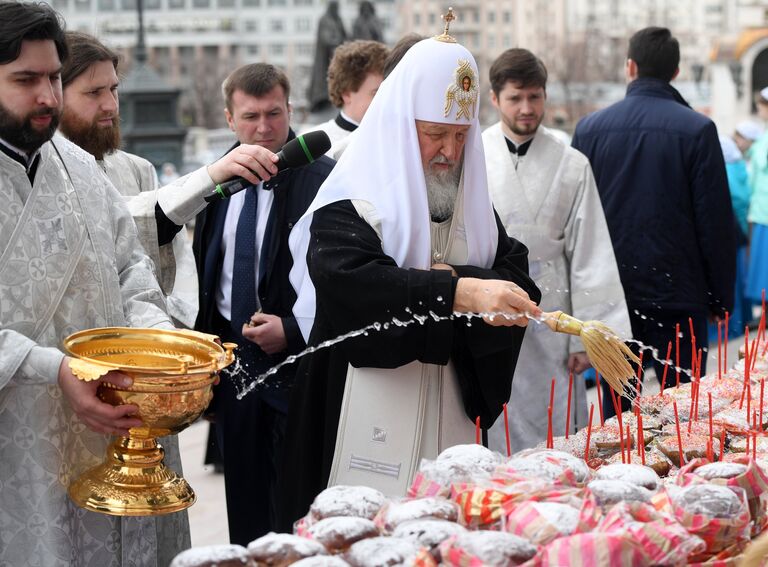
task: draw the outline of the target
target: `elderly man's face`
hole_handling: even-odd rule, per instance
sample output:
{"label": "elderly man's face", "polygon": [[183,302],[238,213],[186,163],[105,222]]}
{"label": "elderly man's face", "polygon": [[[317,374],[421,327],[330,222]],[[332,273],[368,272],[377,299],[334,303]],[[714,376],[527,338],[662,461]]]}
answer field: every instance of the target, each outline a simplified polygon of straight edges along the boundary
{"label": "elderly man's face", "polygon": [[454,170],[459,164],[470,125],[456,125],[416,120],[416,127],[422,162],[423,167],[426,175],[433,174],[441,174]]}
{"label": "elderly man's face", "polygon": [[62,101],[61,64],[54,42],[50,40],[23,40],[19,55],[15,60],[0,66],[0,136],[9,143],[27,152],[33,152],[52,137],[58,124]]}

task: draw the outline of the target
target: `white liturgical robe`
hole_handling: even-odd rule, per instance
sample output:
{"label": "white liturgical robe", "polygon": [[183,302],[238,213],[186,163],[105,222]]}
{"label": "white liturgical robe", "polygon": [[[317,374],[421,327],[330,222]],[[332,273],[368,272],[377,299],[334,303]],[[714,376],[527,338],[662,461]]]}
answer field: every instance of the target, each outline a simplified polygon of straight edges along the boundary
{"label": "white liturgical robe", "polygon": [[[170,327],[162,294],[153,275],[150,262],[138,242],[135,225],[119,193],[99,169],[93,157],[59,135],[43,146],[34,182],[30,183],[24,166],[0,152],[0,322],[0,565],[81,566],[164,566],[190,543],[186,511],[161,517],[121,518],[78,509],[66,493],[72,478],[102,461],[111,437],[88,430],[75,415],[56,381],[63,354],[58,347],[67,335],[87,328],[117,326]],[[166,442],[166,463],[175,468],[180,464],[175,436]]]}
{"label": "white liturgical robe", "polygon": [[184,227],[178,232],[171,242],[160,246],[158,240],[155,210],[157,199],[158,178],[154,166],[144,158],[118,150],[105,156],[99,163],[113,184],[123,196],[137,226],[139,239],[147,254],[154,261],[156,277],[166,299],[169,314],[183,325],[190,328],[194,326],[198,310],[197,274],[190,241]]}
{"label": "white liturgical robe", "polygon": [[[631,338],[631,328],[624,295],[605,218],[589,162],[581,153],[565,144],[543,127],[539,128],[525,156],[518,157],[517,168],[508,148],[501,124],[497,123],[483,132],[489,189],[494,206],[509,236],[516,238],[529,248],[529,273],[542,292],[541,308],[545,311],[561,310],[581,320],[600,320],[612,327],[621,338]],[[553,414],[553,435],[565,434],[569,377],[567,363],[570,354],[585,351],[579,337],[553,333],[543,325],[531,323],[528,327],[515,372],[509,406],[509,425],[513,452],[533,446],[546,439],[551,378],[556,380]],[[586,426],[587,414],[585,385],[581,376],[574,376],[570,432]],[[500,417],[488,433],[491,449],[506,453],[503,418]]]}

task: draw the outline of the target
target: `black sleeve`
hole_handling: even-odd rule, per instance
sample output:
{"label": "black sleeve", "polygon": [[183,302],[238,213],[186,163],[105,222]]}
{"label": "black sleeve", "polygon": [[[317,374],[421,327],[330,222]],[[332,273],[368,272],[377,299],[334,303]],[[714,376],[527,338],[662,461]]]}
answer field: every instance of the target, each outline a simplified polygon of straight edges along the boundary
{"label": "black sleeve", "polygon": [[171,242],[175,236],[181,229],[183,225],[177,225],[168,218],[158,203],[155,207],[155,215],[159,246],[162,246]]}
{"label": "black sleeve", "polygon": [[324,338],[334,337],[373,325],[380,326],[378,331],[371,327],[364,336],[341,342],[338,346],[352,365],[385,368],[396,368],[417,360],[424,363],[445,364],[449,361],[454,326],[451,320],[455,280],[449,271],[399,268],[394,260],[383,252],[379,238],[375,232],[358,214],[349,201],[342,201],[322,208],[314,213],[307,259],[310,274],[316,290],[317,302],[316,325],[322,325]]}
{"label": "black sleeve", "polygon": [[[455,323],[455,338],[451,356],[457,371],[467,417],[474,421],[479,415],[482,428],[489,428],[495,421],[502,410],[503,404],[509,400],[513,375],[526,328],[516,327],[493,327],[475,318],[469,326],[465,319],[459,318]],[[483,279],[502,279],[514,282],[527,292],[530,298],[538,304],[542,294],[528,274],[528,250],[523,244],[507,235],[497,215],[496,218],[499,234],[496,257],[492,269],[485,269],[469,266],[453,266],[460,277],[473,277]]]}

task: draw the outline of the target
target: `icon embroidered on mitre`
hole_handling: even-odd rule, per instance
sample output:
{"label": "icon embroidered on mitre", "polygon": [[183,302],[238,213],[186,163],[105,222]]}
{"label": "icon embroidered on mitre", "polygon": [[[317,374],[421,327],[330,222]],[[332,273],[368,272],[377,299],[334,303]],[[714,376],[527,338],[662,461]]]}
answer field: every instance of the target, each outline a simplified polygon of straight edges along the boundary
{"label": "icon embroidered on mitre", "polygon": [[448,86],[445,97],[445,103],[444,116],[448,117],[452,109],[455,101],[457,108],[455,119],[458,120],[463,117],[468,121],[472,120],[476,112],[478,97],[478,89],[476,77],[473,69],[468,60],[459,59],[459,65],[454,73],[454,82]]}

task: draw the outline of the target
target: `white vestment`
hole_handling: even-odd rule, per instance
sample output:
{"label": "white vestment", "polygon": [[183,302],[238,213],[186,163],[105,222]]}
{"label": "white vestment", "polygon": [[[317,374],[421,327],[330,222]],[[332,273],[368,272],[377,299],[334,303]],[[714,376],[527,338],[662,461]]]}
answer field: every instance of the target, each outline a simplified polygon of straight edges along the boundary
{"label": "white vestment", "polygon": [[[347,144],[342,142],[353,132],[341,127],[337,122],[335,117],[323,123],[308,128],[299,133],[303,135],[313,131],[324,131],[328,135],[331,142],[331,148],[327,151],[325,155],[334,159],[337,161]],[[338,149],[341,143],[341,150]]]}
{"label": "white vestment", "polygon": [[161,288],[165,295],[169,314],[183,325],[189,328],[194,326],[198,308],[197,274],[190,240],[184,227],[176,235],[170,243],[159,247],[155,214],[157,199],[158,178],[154,166],[144,158],[118,150],[106,156],[99,163],[113,184],[123,196],[137,226],[140,242],[155,265],[155,273]]}
{"label": "white vestment", "polygon": [[[426,364],[416,361],[395,369],[372,368],[348,366],[347,376],[329,485],[363,485],[379,489],[388,496],[403,497],[411,484],[422,458],[433,459],[447,447],[474,442],[475,426],[465,413],[456,371],[452,362],[445,365]],[[441,223],[431,222],[432,255],[435,260],[457,265],[466,265],[468,253],[462,210],[463,195],[461,190],[453,217]],[[356,200],[352,202],[359,214],[382,238],[380,216],[369,202]],[[377,431],[381,437],[371,442],[370,431]]]}
{"label": "white vestment", "polygon": [[[501,124],[497,123],[483,132],[489,189],[494,206],[508,234],[529,247],[529,272],[542,293],[541,309],[545,311],[561,310],[581,320],[601,320],[615,330],[621,338],[631,338],[631,327],[611,241],[590,165],[586,157],[560,140],[544,127],[539,128],[525,156],[519,158],[517,168],[507,145]],[[568,355],[585,350],[581,339],[570,335],[554,333],[545,326],[531,322],[528,327],[515,372],[508,412],[512,452],[533,446],[546,439],[551,377],[556,379],[553,413],[553,435],[565,434],[569,377],[567,366]],[[570,433],[586,426],[587,414],[585,386],[581,376],[574,376]],[[506,453],[506,445],[503,420],[501,415],[489,432],[489,444],[492,449]]]}
{"label": "white vestment", "polygon": [[[70,480],[103,460],[110,437],[87,430],[63,397],[56,378],[64,355],[58,348],[67,335],[86,328],[114,326],[170,327],[162,294],[153,275],[150,261],[139,245],[135,225],[120,195],[99,169],[93,157],[59,135],[43,147],[34,182],[30,184],[24,166],[0,152],[0,330],[0,565],[81,566],[164,566],[190,542],[186,512],[157,517],[122,518],[81,510],[66,495]],[[166,462],[176,469],[180,463],[175,436],[166,443]]]}

